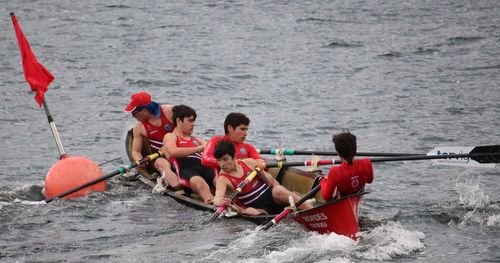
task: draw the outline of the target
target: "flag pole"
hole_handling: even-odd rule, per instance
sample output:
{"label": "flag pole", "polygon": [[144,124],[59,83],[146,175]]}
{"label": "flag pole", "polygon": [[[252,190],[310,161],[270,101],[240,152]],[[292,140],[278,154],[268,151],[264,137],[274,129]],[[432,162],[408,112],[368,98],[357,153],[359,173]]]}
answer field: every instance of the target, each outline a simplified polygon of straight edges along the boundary
{"label": "flag pole", "polygon": [[24,72],[26,81],[29,83],[32,91],[36,91],[35,101],[37,102],[40,107],[43,105],[50,127],[59,151],[61,160],[67,157],[63,147],[54,121],[50,113],[48,106],[44,97],[44,93],[47,91],[50,84],[54,79],[53,75],[42,65],[39,63],[30,47],[29,43],[19,25],[14,12],[11,12],[10,14],[20,49]]}
{"label": "flag pole", "polygon": [[51,131],[55,140],[56,144],[60,154],[60,159],[63,159],[68,156],[67,155],[64,149],[58,132],[56,126],[55,122],[51,115],[47,104],[45,98],[44,98],[42,103],[51,129]]}

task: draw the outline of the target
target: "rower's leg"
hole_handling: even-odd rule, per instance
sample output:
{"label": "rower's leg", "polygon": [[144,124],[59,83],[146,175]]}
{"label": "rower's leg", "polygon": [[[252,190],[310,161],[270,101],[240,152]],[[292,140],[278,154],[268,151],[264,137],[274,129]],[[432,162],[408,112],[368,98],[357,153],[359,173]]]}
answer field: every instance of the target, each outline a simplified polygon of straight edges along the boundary
{"label": "rower's leg", "polygon": [[213,196],[208,185],[204,179],[200,176],[192,176],[189,181],[190,183],[191,189],[200,196],[205,203],[212,203],[213,201]]}
{"label": "rower's leg", "polygon": [[155,169],[159,171],[163,174],[165,174],[165,180],[173,189],[177,188],[181,186],[179,182],[178,177],[172,170],[170,162],[164,158],[160,158],[155,161],[154,165]]}
{"label": "rower's leg", "polygon": [[[275,202],[279,204],[288,205],[289,203],[288,196],[292,196],[292,197],[295,202],[299,200],[300,196],[297,194],[288,190],[284,187],[280,185],[275,185],[272,190],[272,195]],[[299,210],[303,210],[312,208],[313,206],[308,202],[304,202],[304,203],[299,206],[298,205]]]}

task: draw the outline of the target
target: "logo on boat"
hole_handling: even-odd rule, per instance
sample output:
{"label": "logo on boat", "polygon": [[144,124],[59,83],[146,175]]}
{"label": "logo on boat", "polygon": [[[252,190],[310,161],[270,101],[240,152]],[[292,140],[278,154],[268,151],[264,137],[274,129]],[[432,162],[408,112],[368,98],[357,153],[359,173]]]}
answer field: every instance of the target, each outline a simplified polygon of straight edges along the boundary
{"label": "logo on boat", "polygon": [[164,128],[164,130],[169,132],[172,131],[172,128],[169,124],[165,124],[163,128]]}
{"label": "logo on boat", "polygon": [[316,214],[309,215],[307,216],[303,216],[303,218],[305,222],[309,222],[318,221],[326,220],[329,218],[323,213],[318,213]]}

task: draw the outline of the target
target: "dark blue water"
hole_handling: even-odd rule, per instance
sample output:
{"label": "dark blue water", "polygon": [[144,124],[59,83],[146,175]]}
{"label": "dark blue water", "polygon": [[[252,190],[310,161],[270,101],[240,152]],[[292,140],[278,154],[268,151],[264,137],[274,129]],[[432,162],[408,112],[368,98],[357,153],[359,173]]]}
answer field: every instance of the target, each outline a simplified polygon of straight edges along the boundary
{"label": "dark blue water", "polygon": [[[206,138],[223,133],[222,122],[227,113],[239,110],[252,119],[248,141],[259,148],[276,148],[280,146],[299,149],[332,150],[331,135],[347,129],[357,135],[359,151],[426,153],[436,146],[468,146],[500,144],[500,2],[492,0],[476,1],[180,1],[21,1],[0,1],[1,88],[0,103],[0,262],[272,262],[499,262],[500,218],[499,169],[434,165],[429,160],[375,164],[376,179],[362,206],[364,217],[379,223],[362,231],[359,243],[334,234],[322,235],[308,232],[293,224],[283,224],[267,232],[257,232],[253,224],[243,221],[221,221],[207,226],[201,224],[210,214],[185,207],[168,198],[126,185],[114,177],[108,181],[109,191],[74,200],[40,204],[45,175],[59,156],[43,110],[36,105],[24,79],[19,51],[9,15],[13,10],[38,59],[57,77],[45,96],[68,154],[86,157],[100,163],[120,157],[123,149],[120,139],[133,121],[123,110],[131,93],[147,89],[158,102],[192,105],[198,112],[196,135]],[[112,162],[102,166],[104,172],[114,171],[120,163]],[[294,157],[289,160],[303,160],[307,157]]]}

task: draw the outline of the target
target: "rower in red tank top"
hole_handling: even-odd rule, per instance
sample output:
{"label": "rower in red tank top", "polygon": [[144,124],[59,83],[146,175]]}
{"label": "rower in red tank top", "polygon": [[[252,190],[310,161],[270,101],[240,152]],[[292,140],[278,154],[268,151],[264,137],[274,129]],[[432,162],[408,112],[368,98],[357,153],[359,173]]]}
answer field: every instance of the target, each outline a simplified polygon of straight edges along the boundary
{"label": "rower in red tank top", "polygon": [[205,203],[212,203],[213,196],[210,190],[210,186],[214,186],[215,173],[213,169],[201,165],[201,152],[206,144],[205,140],[192,136],[194,129],[196,117],[196,112],[191,108],[185,105],[178,105],[173,108],[173,122],[175,126],[174,131],[168,134],[164,137],[164,144],[162,149],[166,152],[171,159],[175,163],[181,182],[189,182],[185,185],[198,194]]}
{"label": "rower in red tank top", "polygon": [[202,165],[216,169],[219,169],[216,159],[213,154],[215,146],[220,140],[229,140],[235,145],[235,158],[238,159],[250,158],[260,161],[258,162],[262,165],[266,164],[264,160],[253,146],[244,142],[246,138],[250,121],[248,117],[241,113],[234,113],[234,112],[227,115],[224,123],[225,136],[215,136],[210,139],[205,148],[202,155]]}
{"label": "rower in red tank top", "polygon": [[[261,171],[254,180],[245,186],[242,192],[238,195],[235,203],[238,207],[240,213],[248,215],[271,214],[279,214],[288,204],[288,199],[290,195],[296,202],[300,197],[296,194],[291,192],[281,185],[270,175],[267,172]],[[248,174],[252,172],[259,164],[258,160],[251,159],[235,160],[235,148],[233,142],[226,140],[220,140],[215,147],[214,154],[221,169],[216,181],[216,193],[214,199],[214,204],[218,206],[229,205],[231,201],[227,196],[234,191],[239,183],[247,178]],[[305,202],[297,208],[302,209],[312,208],[311,203]]]}
{"label": "rower in red tank top", "polygon": [[172,132],[174,127],[172,122],[167,118],[163,110],[160,110],[160,116],[161,122],[159,126],[154,125],[147,120],[142,122],[146,131],[146,137],[150,145],[152,152],[157,152],[163,145],[163,139],[166,134]]}
{"label": "rower in red tank top", "polygon": [[322,178],[320,182],[322,195],[323,199],[327,200],[365,191],[364,190],[365,184],[373,182],[373,168],[370,160],[366,158],[357,160],[353,160],[356,152],[356,137],[349,133],[341,133],[333,137],[333,141],[338,155],[343,163],[339,165],[331,167],[329,172],[327,178]]}
{"label": "rower in red tank top", "polygon": [[[134,161],[138,161],[144,158],[142,154],[144,140],[147,139],[151,152],[156,152],[162,147],[164,134],[170,133],[173,129],[173,125],[171,120],[173,112],[172,111],[173,105],[160,105],[152,100],[151,95],[146,92],[139,92],[134,94],[130,98],[131,100],[125,109],[125,112],[131,112],[133,117],[137,120],[132,130],[133,134],[132,149],[131,154]],[[176,188],[180,186],[177,176],[173,172],[170,164],[164,157],[159,157],[148,165],[140,165],[141,169],[150,166],[160,172],[164,178],[164,182],[172,187]]]}
{"label": "rower in red tank top", "polygon": [[[237,200],[236,204],[243,207],[258,207],[259,198],[268,191],[270,190],[270,185],[265,183],[261,178],[255,178],[254,181],[246,185],[236,199]],[[226,178],[231,182],[233,189],[236,189],[239,184],[253,171],[243,160],[236,160],[236,163],[241,167],[243,172],[241,177],[236,177],[222,171],[217,176],[222,176]],[[278,209],[282,210],[283,206],[277,206]]]}

